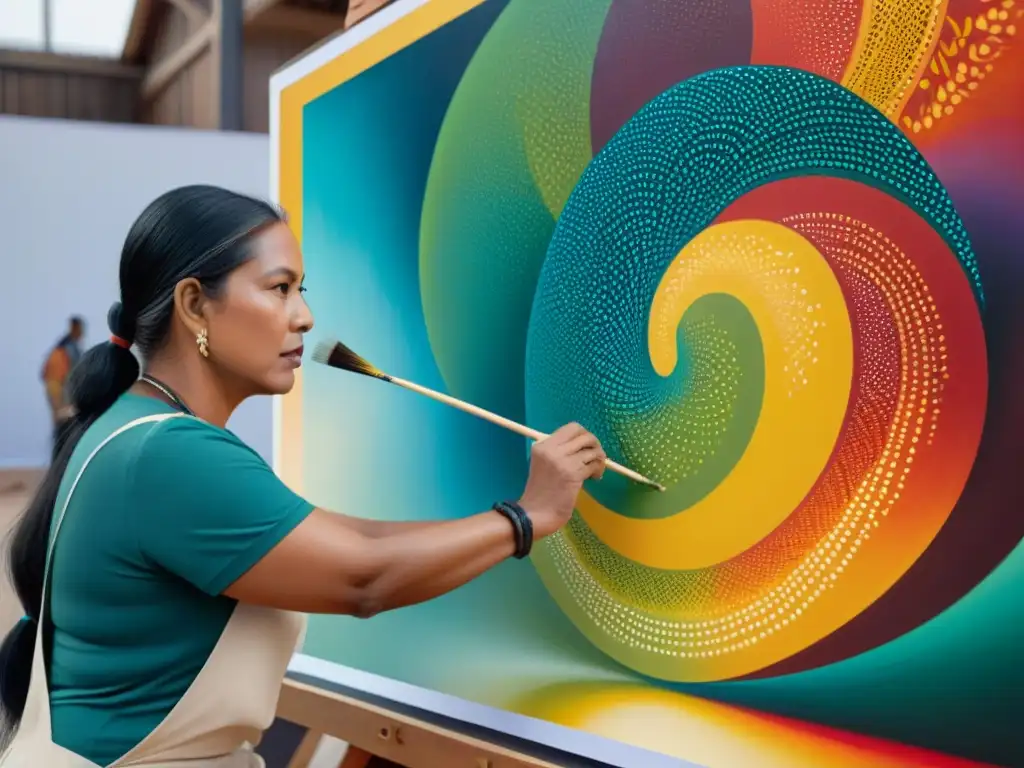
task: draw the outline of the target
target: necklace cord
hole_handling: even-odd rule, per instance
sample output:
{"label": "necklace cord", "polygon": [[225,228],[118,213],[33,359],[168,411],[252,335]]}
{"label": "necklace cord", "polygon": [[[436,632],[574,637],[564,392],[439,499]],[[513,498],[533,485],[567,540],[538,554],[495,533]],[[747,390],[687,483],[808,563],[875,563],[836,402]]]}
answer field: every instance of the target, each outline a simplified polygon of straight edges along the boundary
{"label": "necklace cord", "polygon": [[143,374],[139,380],[147,384],[158,391],[170,400],[171,403],[190,416],[195,416],[195,414],[178,394],[167,385],[149,374]]}

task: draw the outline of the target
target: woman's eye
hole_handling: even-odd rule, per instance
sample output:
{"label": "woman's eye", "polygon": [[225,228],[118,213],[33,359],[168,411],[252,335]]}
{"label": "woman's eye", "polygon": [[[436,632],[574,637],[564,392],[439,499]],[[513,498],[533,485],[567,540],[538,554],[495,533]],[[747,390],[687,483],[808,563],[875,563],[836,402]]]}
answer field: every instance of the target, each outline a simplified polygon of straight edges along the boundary
{"label": "woman's eye", "polygon": [[287,295],[290,287],[288,283],[282,283],[275,286],[273,290],[279,290],[283,295]]}

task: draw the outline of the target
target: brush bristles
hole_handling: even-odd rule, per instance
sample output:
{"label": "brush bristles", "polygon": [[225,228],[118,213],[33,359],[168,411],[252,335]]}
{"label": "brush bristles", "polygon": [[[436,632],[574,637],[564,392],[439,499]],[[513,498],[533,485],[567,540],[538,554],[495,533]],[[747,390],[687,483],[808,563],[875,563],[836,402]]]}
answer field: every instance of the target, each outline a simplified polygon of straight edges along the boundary
{"label": "brush bristles", "polygon": [[389,377],[351,349],[340,342],[334,341],[327,341],[319,343],[313,352],[312,359],[317,362],[340,369],[388,381]]}

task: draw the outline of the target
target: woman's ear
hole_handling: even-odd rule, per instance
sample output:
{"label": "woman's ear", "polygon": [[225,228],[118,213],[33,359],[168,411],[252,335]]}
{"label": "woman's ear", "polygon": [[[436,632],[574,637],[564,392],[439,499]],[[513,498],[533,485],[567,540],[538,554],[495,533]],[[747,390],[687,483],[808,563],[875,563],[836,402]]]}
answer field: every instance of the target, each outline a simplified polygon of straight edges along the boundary
{"label": "woman's ear", "polygon": [[197,333],[207,327],[207,321],[205,315],[208,302],[200,282],[194,278],[186,278],[176,285],[174,292],[175,311],[190,332]]}

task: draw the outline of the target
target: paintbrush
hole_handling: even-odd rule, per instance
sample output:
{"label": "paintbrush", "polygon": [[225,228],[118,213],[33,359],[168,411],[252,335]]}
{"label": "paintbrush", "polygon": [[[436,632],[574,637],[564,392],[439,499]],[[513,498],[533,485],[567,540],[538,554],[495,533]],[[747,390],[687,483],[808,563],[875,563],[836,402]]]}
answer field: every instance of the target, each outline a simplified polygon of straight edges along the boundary
{"label": "paintbrush", "polygon": [[[548,435],[473,405],[414,383],[385,373],[342,343],[333,340],[319,343],[313,353],[312,358],[315,362],[388,382],[420,394],[473,415],[510,430],[524,437],[537,441],[545,439]],[[608,469],[632,480],[663,492],[665,487],[614,461],[607,458],[605,464]]]}

